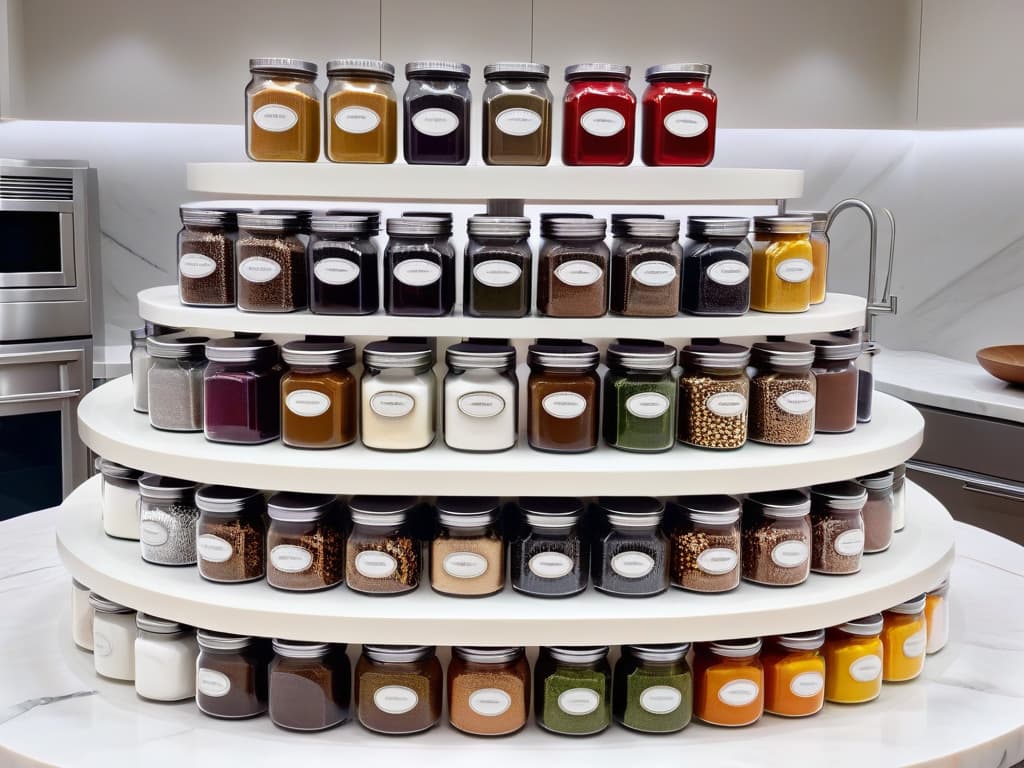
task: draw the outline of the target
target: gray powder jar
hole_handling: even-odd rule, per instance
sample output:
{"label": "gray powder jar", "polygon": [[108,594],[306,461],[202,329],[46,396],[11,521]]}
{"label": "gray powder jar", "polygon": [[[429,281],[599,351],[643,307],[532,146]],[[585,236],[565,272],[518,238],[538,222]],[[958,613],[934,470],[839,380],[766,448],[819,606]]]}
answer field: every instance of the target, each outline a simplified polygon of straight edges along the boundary
{"label": "gray powder jar", "polygon": [[149,337],[146,344],[151,363],[147,376],[149,415],[151,425],[158,429],[173,431],[202,431],[204,422],[203,395],[203,377],[206,366],[205,347],[208,338],[200,336],[183,336],[178,334]]}
{"label": "gray powder jar", "polygon": [[145,561],[159,565],[180,566],[197,564],[196,546],[198,511],[195,501],[196,483],[189,481],[145,473],[139,480],[140,500],[140,540],[142,557]]}

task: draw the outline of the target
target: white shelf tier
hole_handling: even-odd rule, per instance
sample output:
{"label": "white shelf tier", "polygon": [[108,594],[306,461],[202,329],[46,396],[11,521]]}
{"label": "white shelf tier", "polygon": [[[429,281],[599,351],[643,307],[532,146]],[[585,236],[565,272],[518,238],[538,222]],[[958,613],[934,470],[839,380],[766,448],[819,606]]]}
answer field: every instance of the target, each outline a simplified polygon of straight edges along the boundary
{"label": "white shelf tier", "polygon": [[126,376],[97,388],[82,401],[78,413],[81,438],[98,455],[138,469],[210,483],[291,491],[351,494],[398,493],[421,495],[539,495],[568,496],[738,493],[799,487],[856,477],[898,465],[916,452],[922,442],[923,418],[910,404],[876,392],[873,421],[843,435],[817,435],[811,445],[796,447],[769,446],[751,443],[736,451],[710,451],[678,445],[663,454],[626,453],[603,445],[588,454],[553,454],[532,450],[521,437],[519,446],[503,453],[469,454],[448,449],[439,437],[429,449],[400,453],[371,450],[357,443],[336,450],[316,451],[289,448],[279,441],[256,446],[207,442],[202,433],[165,432],[151,428],[147,416],[131,410],[131,378]]}
{"label": "white shelf tier", "polygon": [[199,328],[211,331],[366,336],[419,336],[529,339],[540,338],[625,338],[688,339],[706,337],[734,338],[739,337],[820,333],[858,327],[864,325],[866,302],[862,297],[844,294],[829,294],[826,302],[799,314],[773,314],[752,311],[741,317],[701,317],[681,315],[669,318],[643,318],[608,316],[597,318],[552,318],[533,315],[521,318],[479,318],[464,316],[458,309],[454,315],[436,318],[392,316],[381,313],[359,316],[320,315],[305,311],[285,314],[244,312],[234,308],[186,307],[179,302],[177,286],[169,285],[142,290],[138,295],[140,317],[146,320],[173,327]]}
{"label": "white shelf tier", "polygon": [[238,634],[350,643],[383,642],[447,645],[537,645],[700,641],[808,630],[828,626],[883,610],[933,587],[948,572],[954,557],[953,519],[933,497],[909,482],[907,526],[887,552],[865,557],[861,573],[844,577],[813,575],[801,586],[785,589],[745,584],[728,594],[702,595],[675,590],[649,599],[614,598],[592,590],[567,600],[545,600],[520,595],[507,587],[501,594],[474,601],[435,594],[425,583],[414,593],[391,598],[358,595],[343,587],[316,593],[289,593],[276,590],[263,582],[229,585],[204,582],[195,568],[160,567],[142,561],[138,543],[109,538],[101,531],[98,477],[78,488],[64,503],[58,519],[58,546],[71,575],[110,599],[148,613],[205,628]]}
{"label": "white shelf tier", "polygon": [[553,164],[545,167],[521,167],[474,165],[462,166],[333,164],[326,162],[310,163],[219,162],[187,164],[187,186],[192,191],[222,195],[381,200],[474,202],[491,198],[522,199],[531,202],[582,202],[675,203],[699,201],[748,202],[799,198],[803,195],[804,171],[784,169],[628,167],[570,167]]}

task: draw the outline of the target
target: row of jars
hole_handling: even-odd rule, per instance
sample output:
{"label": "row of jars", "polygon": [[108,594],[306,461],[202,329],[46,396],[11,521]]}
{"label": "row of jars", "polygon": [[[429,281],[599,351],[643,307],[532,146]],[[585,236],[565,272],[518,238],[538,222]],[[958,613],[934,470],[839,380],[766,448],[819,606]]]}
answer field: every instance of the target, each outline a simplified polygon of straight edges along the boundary
{"label": "row of jars", "polygon": [[738,587],[740,580],[777,587],[801,585],[812,572],[834,575],[859,573],[863,555],[887,550],[906,513],[903,487],[894,493],[894,472],[881,472],[852,481],[813,486],[808,493],[795,490],[750,494],[743,502],[726,495],[683,497],[665,502],[651,497],[601,497],[590,508],[576,498],[525,498],[504,507],[497,497],[441,497],[432,505],[408,496],[353,496],[344,503],[330,495],[279,492],[269,497],[254,489],[212,486],[140,472],[109,461],[101,461],[103,530],[113,537],[140,541],[142,559],[158,565],[198,565],[199,576],[213,582],[238,583],[265,579],[273,587],[288,591],[317,591],[345,583],[352,591],[379,596],[412,592],[425,580],[440,594],[477,598],[503,592],[508,572],[513,590],[535,597],[569,597],[585,592],[589,581],[597,591],[616,596],[647,597],[663,593],[670,585],[696,592],[725,592]]}
{"label": "row of jars", "polygon": [[440,723],[446,689],[448,722],[459,731],[481,736],[499,736],[518,732],[528,723],[531,701],[538,726],[563,736],[601,733],[614,721],[634,731],[649,733],[679,732],[694,718],[716,726],[750,726],[766,713],[787,717],[806,717],[820,712],[826,701],[841,704],[867,703],[881,695],[883,682],[907,682],[921,675],[927,654],[941,650],[947,640],[939,625],[948,618],[947,584],[883,612],[823,630],[697,644],[681,643],[623,646],[613,671],[607,646],[541,647],[532,670],[523,647],[452,647],[446,676],[433,646],[364,645],[353,673],[345,645],[240,636],[198,629],[138,612],[106,599],[75,582],[74,641],[92,652],[97,675],[133,683],[141,697],[162,702],[194,698],[204,714],[230,720],[267,714],[276,725],[294,731],[322,731],[354,718],[371,731],[397,735],[424,731]]}
{"label": "row of jars", "polygon": [[[605,244],[607,221],[584,214],[546,213],[540,219],[542,245],[535,260],[530,244],[531,220],[526,217],[473,216],[468,219],[468,241],[462,262],[463,278],[462,312],[473,317],[524,317],[533,310],[534,264],[536,260],[536,311],[549,317],[599,317],[608,313],[636,317],[672,317],[680,312],[702,316],[739,316],[751,309],[773,313],[799,313],[825,300],[828,256],[825,212],[753,217],[700,216],[687,218],[685,243],[679,244],[681,221],[650,214],[612,214],[612,245]],[[233,306],[252,312],[290,312],[308,308],[316,314],[363,315],[383,310],[390,315],[445,316],[455,307],[457,258],[451,240],[452,214],[412,213],[386,220],[388,242],[382,257],[375,237],[380,230],[379,212],[346,211],[327,213],[228,210],[182,206],[180,211],[183,227],[178,236],[178,280],[181,303],[193,306]]]}
{"label": "row of jars", "polygon": [[[253,161],[316,162],[322,149],[327,160],[344,163],[392,163],[397,159],[399,111],[392,63],[370,59],[340,59],[326,62],[328,86],[323,96],[317,84],[318,67],[315,62],[284,58],[249,59],[251,79],[246,88],[246,152]],[[642,97],[642,161],[650,166],[706,166],[714,158],[717,116],[717,95],[707,86],[712,66],[700,63],[677,63],[652,66],[645,71],[648,85]],[[626,166],[633,162],[637,99],[629,87],[631,66],[605,63],[584,63],[565,68],[562,158],[563,165]],[[545,166],[550,162],[554,106],[547,65],[531,62],[498,62],[484,67],[486,86],[482,98],[482,160],[489,165]],[[403,155],[407,164],[466,165],[470,158],[471,109],[470,65],[453,61],[412,61],[405,66],[407,85],[402,104]]]}

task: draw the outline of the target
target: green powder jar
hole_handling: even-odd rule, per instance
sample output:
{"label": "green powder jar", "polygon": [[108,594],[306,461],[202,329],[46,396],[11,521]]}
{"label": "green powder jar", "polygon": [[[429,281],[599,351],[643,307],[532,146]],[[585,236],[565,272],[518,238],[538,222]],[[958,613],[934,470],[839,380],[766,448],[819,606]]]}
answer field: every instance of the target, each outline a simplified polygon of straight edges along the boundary
{"label": "green powder jar", "polygon": [[594,647],[557,647],[541,648],[535,668],[535,715],[538,725],[551,732],[566,735],[589,735],[603,731],[611,723],[611,669],[607,660],[608,646]]}
{"label": "green powder jar", "polygon": [[690,648],[689,642],[665,645],[623,646],[621,657],[615,666],[613,699],[615,720],[627,728],[646,733],[667,733],[682,730],[691,721],[693,700],[692,674],[686,658]]}
{"label": "green powder jar", "polygon": [[639,452],[659,452],[668,450],[674,445],[677,395],[677,386],[672,370],[676,362],[676,349],[657,342],[633,342],[628,344],[612,344],[607,348],[606,363],[609,369],[604,381],[604,406],[603,421],[604,437],[607,444],[618,449]]}

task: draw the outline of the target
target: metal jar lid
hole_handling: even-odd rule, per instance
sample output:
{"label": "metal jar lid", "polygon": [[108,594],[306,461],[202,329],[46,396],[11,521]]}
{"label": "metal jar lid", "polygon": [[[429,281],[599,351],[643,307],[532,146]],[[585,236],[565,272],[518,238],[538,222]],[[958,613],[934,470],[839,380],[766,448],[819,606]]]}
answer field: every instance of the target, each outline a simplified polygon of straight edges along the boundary
{"label": "metal jar lid", "polygon": [[197,640],[200,648],[211,650],[243,650],[255,643],[256,639],[250,636],[242,636],[202,629],[197,629]]}
{"label": "metal jar lid", "polygon": [[906,464],[900,464],[890,470],[893,474],[893,478],[894,484],[897,484],[905,479],[907,470]]}
{"label": "metal jar lid", "polygon": [[856,636],[878,636],[881,632],[884,625],[884,620],[880,612],[872,615],[856,619],[838,626],[838,629],[848,634]]}
{"label": "metal jar lid", "polygon": [[453,655],[466,661],[480,664],[507,664],[521,658],[525,652],[524,647],[477,647],[457,646],[452,648]]}
{"label": "metal jar lid", "polygon": [[365,220],[367,227],[367,234],[373,236],[380,232],[380,211],[367,211],[352,209],[329,209],[318,214],[319,216],[330,217],[335,217],[356,218]]}
{"label": "metal jar lid", "polygon": [[542,236],[550,239],[563,240],[582,240],[586,241],[603,240],[606,234],[607,223],[603,218],[551,218],[542,223]]}
{"label": "metal jar lid", "polygon": [[606,658],[609,651],[609,646],[582,646],[578,647],[560,646],[554,646],[546,648],[553,659],[560,662],[573,665],[585,665],[594,663]]}
{"label": "metal jar lid", "polygon": [[411,342],[374,341],[367,344],[363,350],[363,362],[364,366],[380,369],[393,368],[420,368],[432,366],[435,362],[434,351],[425,343]]}
{"label": "metal jar lid", "polygon": [[340,367],[347,368],[355,364],[355,345],[348,342],[325,342],[293,341],[285,344],[281,350],[282,358],[288,365],[300,368]]}
{"label": "metal jar lid", "polygon": [[114,462],[106,459],[101,458],[98,463],[99,469],[102,475],[107,478],[124,479],[122,480],[136,481],[142,476],[143,472]]}
{"label": "metal jar lid", "polygon": [[270,57],[272,58],[255,58],[249,59],[249,68],[251,72],[284,73],[292,73],[306,76],[311,75],[315,76],[318,71],[317,63],[295,58]]}
{"label": "metal jar lid", "polygon": [[305,659],[314,659],[324,657],[331,649],[331,644],[325,643],[296,641],[274,638],[272,642],[272,648],[275,653],[286,658]]}
{"label": "metal jar lid", "polygon": [[568,497],[523,497],[518,500],[518,505],[527,523],[534,528],[557,529],[563,529],[575,525],[580,519],[584,510],[583,502],[579,499]]}
{"label": "metal jar lid", "polygon": [[205,346],[205,353],[208,360],[216,362],[233,363],[276,362],[279,352],[276,342],[269,339],[257,338],[253,339],[235,338],[209,340]]}
{"label": "metal jar lid", "polygon": [[621,236],[633,239],[667,239],[671,240],[678,239],[681,223],[679,219],[626,218],[619,221],[624,231]]}
{"label": "metal jar lid", "polygon": [[160,618],[140,612],[136,617],[136,624],[138,629],[147,632],[164,635],[171,635],[183,633],[188,631],[191,627],[169,620]]}
{"label": "metal jar lid", "polygon": [[261,212],[251,214],[239,213],[237,217],[239,229],[243,229],[263,233],[288,233],[300,231],[303,227],[304,223],[299,215],[292,213],[279,213]]}
{"label": "metal jar lid", "polygon": [[564,74],[565,80],[570,81],[585,79],[604,79],[629,81],[632,68],[628,65],[623,65],[607,63],[582,63],[566,67]]}
{"label": "metal jar lid", "polygon": [[404,216],[397,218],[391,218],[386,220],[386,230],[389,235],[408,235],[428,237],[437,237],[451,235],[451,223],[442,218],[434,218],[422,216]]}
{"label": "metal jar lid", "polygon": [[825,633],[824,629],[818,629],[804,632],[794,633],[790,633],[776,637],[775,642],[779,645],[789,650],[817,650],[823,646],[825,639]]}
{"label": "metal jar lid", "polygon": [[205,354],[205,346],[209,339],[204,336],[184,336],[179,333],[172,333],[158,336],[151,336],[147,338],[146,346],[148,354],[152,357],[163,359],[194,360],[203,359]]}
{"label": "metal jar lid", "polygon": [[138,481],[141,496],[149,499],[164,501],[179,501],[191,498],[198,486],[196,482],[163,476],[152,473],[148,473],[141,476]]}
{"label": "metal jar lid", "polygon": [[409,663],[427,659],[435,655],[435,646],[419,645],[381,645],[365,644],[362,651],[370,660],[386,663]]}
{"label": "metal jar lid", "polygon": [[358,58],[347,58],[327,61],[326,68],[328,76],[336,76],[348,74],[353,75],[366,75],[392,81],[395,75],[395,67],[391,64],[382,60]]}
{"label": "metal jar lid", "polygon": [[544,64],[532,62],[498,62],[486,65],[483,72],[485,80],[489,80],[507,78],[511,79],[548,80],[550,71],[550,67]]}
{"label": "metal jar lid", "polygon": [[407,63],[405,67],[406,78],[427,79],[432,75],[436,76],[440,79],[450,79],[469,80],[471,73],[471,67],[464,63],[442,60],[420,60]]}
{"label": "metal jar lid", "polygon": [[540,214],[539,218],[542,226],[548,221],[552,219],[564,218],[575,219],[587,219],[594,218],[592,214],[583,212],[545,212]]}
{"label": "metal jar lid", "polygon": [[514,368],[516,364],[516,349],[510,345],[488,344],[467,342],[453,345],[447,348],[445,355],[447,366],[462,369],[485,369],[508,370]]}
{"label": "metal jar lid", "polygon": [[750,218],[725,216],[700,216],[688,218],[686,232],[688,237],[695,239],[700,239],[708,237],[746,237],[750,231],[751,223]]}
{"label": "metal jar lid", "polygon": [[348,504],[353,522],[373,526],[397,526],[403,524],[418,504],[418,497],[410,496],[358,495],[350,498]]}
{"label": "metal jar lid", "polygon": [[318,520],[335,507],[337,500],[335,496],[327,494],[320,494],[285,492],[277,492],[268,499],[267,506],[268,516],[273,520],[284,522],[312,522]]}
{"label": "metal jar lid", "polygon": [[716,525],[728,525],[734,523],[739,519],[741,511],[741,503],[732,496],[724,495],[700,495],[680,497],[675,502],[689,520],[696,523]]}
{"label": "metal jar lid", "polygon": [[894,473],[890,470],[886,470],[857,478],[856,482],[869,490],[886,490],[892,487],[894,479]]}
{"label": "metal jar lid", "polygon": [[90,592],[88,599],[90,604],[94,610],[101,613],[116,614],[123,614],[135,612],[133,609],[107,599],[94,592]]}
{"label": "metal jar lid", "polygon": [[737,639],[723,640],[709,643],[708,647],[711,652],[719,656],[729,658],[744,658],[756,655],[760,652],[763,644],[761,638],[745,638]]}
{"label": "metal jar lid", "polygon": [[676,352],[675,348],[665,345],[654,344],[650,345],[620,343],[609,345],[606,351],[606,362],[609,368],[659,372],[668,372],[676,365]]}
{"label": "metal jar lid", "polygon": [[728,369],[745,368],[750,360],[751,352],[746,346],[724,343],[716,343],[714,344],[692,344],[682,348],[680,352],[680,360],[684,366],[694,365],[712,369]]}
{"label": "metal jar lid", "polygon": [[500,500],[496,497],[439,497],[436,501],[436,506],[440,523],[450,528],[477,528],[493,524],[498,520],[500,513]]}
{"label": "metal jar lid", "polygon": [[673,643],[669,644],[658,644],[632,645],[626,646],[626,650],[636,658],[642,661],[667,663],[680,661],[686,657],[691,647],[691,643]]}
{"label": "metal jar lid", "polygon": [[179,212],[181,221],[185,225],[220,227],[226,230],[234,230],[237,226],[237,212],[225,210],[201,209],[181,206]]}
{"label": "metal jar lid", "polygon": [[795,216],[808,217],[812,218],[811,232],[819,233],[825,233],[829,215],[829,211],[788,211],[787,214]]}
{"label": "metal jar lid", "polygon": [[532,366],[536,365],[544,368],[576,370],[595,370],[600,361],[600,354],[597,347],[588,343],[572,344],[559,344],[539,343],[528,346],[528,364]]}
{"label": "metal jar lid", "polygon": [[508,217],[479,215],[470,217],[467,223],[468,235],[472,238],[515,238],[520,239],[529,237],[531,230],[531,220],[527,217]]}
{"label": "metal jar lid", "polygon": [[372,226],[370,216],[327,215],[313,215],[310,220],[310,231],[317,234],[348,234],[356,236],[361,235],[367,237],[377,234],[380,225]]}
{"label": "metal jar lid", "polygon": [[858,511],[862,510],[867,500],[867,492],[859,483],[852,481],[842,481],[812,486],[810,490],[812,500],[818,500],[822,501],[832,508],[838,510]]}
{"label": "metal jar lid", "polygon": [[898,605],[889,608],[887,612],[904,615],[915,615],[924,611],[926,603],[927,595],[923,593]]}
{"label": "metal jar lid", "polygon": [[773,215],[771,216],[755,216],[753,220],[754,231],[758,233],[781,234],[809,234],[812,226],[812,218],[808,216],[784,215]]}
{"label": "metal jar lid", "polygon": [[810,498],[801,492],[796,490],[781,490],[751,494],[746,497],[745,507],[749,505],[766,516],[776,518],[795,518],[807,515],[810,508]]}
{"label": "metal jar lid", "polygon": [[648,528],[661,522],[665,508],[661,501],[653,497],[600,497],[597,502],[597,506],[604,514],[609,523],[617,527],[628,528]]}
{"label": "metal jar lid", "polygon": [[858,358],[862,351],[862,343],[858,341],[853,343],[845,341],[826,339],[812,339],[810,343],[815,349],[815,358],[827,361],[839,361],[854,360]]}
{"label": "metal jar lid", "polygon": [[781,342],[756,342],[751,349],[751,356],[755,363],[766,362],[769,366],[792,368],[809,368],[813,362],[816,349],[811,345],[798,342],[783,341]]}
{"label": "metal jar lid", "polygon": [[262,492],[255,489],[234,487],[223,485],[206,485],[198,489],[195,495],[195,502],[198,509],[205,513],[218,514],[235,514],[250,510],[261,508],[263,499]]}
{"label": "metal jar lid", "polygon": [[[624,237],[626,230],[624,222],[629,219],[660,220],[666,218],[660,214],[632,213],[614,213],[610,215],[610,232],[613,237]],[[544,216],[549,214],[542,214],[542,221]]]}
{"label": "metal jar lid", "polygon": [[712,69],[711,65],[702,63],[672,63],[651,66],[646,69],[645,78],[649,83],[656,80],[671,80],[681,77],[698,77],[709,78]]}

